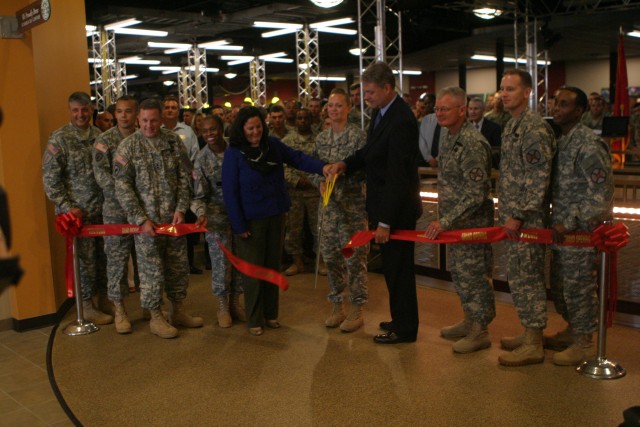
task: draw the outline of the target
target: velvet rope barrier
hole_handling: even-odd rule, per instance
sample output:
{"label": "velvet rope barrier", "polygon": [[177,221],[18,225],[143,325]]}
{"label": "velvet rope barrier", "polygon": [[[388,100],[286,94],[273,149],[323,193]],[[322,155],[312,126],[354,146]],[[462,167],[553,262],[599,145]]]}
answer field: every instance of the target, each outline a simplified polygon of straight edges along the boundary
{"label": "velvet rope barrier", "polygon": [[[82,225],[82,220],[71,213],[57,215],[55,223],[56,230],[66,239],[66,258],[65,265],[67,294],[70,298],[74,296],[73,251],[73,239],[77,237],[81,238],[120,235],[138,234],[142,233],[142,227],[133,225],[123,224]],[[223,245],[218,243],[222,251],[236,269],[245,275],[269,282],[279,287],[284,291],[288,290],[289,284],[285,277],[275,270],[249,263],[237,257]],[[195,224],[162,224],[154,229],[156,234],[175,236],[182,236],[192,233],[201,233],[207,230]]]}
{"label": "velvet rope barrier", "polygon": [[[595,247],[598,251],[610,254],[610,264],[608,269],[609,287],[607,306],[607,325],[611,327],[616,308],[617,298],[617,252],[628,244],[630,235],[627,227],[622,223],[603,224],[591,232],[575,232],[566,234],[562,243],[553,242],[553,231],[548,229],[521,229],[520,238],[516,240],[508,238],[502,227],[493,227],[446,231],[439,234],[437,239],[429,239],[425,237],[424,231],[414,230],[396,230],[391,233],[390,239],[418,242],[422,243],[447,244],[492,243],[505,240],[542,244],[556,244],[565,246],[588,247]],[[350,241],[343,247],[342,252],[347,259],[355,253],[354,248],[368,244],[374,237],[375,231],[370,230],[358,232],[352,235]]]}

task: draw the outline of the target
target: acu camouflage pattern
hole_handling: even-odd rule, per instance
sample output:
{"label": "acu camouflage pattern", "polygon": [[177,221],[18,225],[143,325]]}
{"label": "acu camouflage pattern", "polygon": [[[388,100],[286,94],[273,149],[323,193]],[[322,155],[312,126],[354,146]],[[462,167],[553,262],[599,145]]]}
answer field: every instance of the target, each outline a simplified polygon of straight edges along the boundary
{"label": "acu camouflage pattern", "polygon": [[582,116],[580,122],[585,126],[591,129],[596,130],[602,130],[603,122],[603,118],[611,115],[605,112],[597,119],[593,118],[590,111],[586,111]]}
{"label": "acu camouflage pattern", "polygon": [[216,154],[206,145],[199,152],[194,163],[194,169],[192,174],[194,194],[191,203],[191,209],[197,216],[206,215],[208,219],[207,230],[205,236],[208,246],[212,270],[211,284],[213,294],[220,298],[232,293],[241,293],[241,275],[236,272],[216,242],[218,242],[231,250],[233,242],[231,226],[224,203],[222,189],[222,165],[224,154]]}
{"label": "acu camouflage pattern", "polygon": [[[140,225],[149,220],[156,224],[171,223],[175,212],[185,212],[190,202],[189,175],[181,160],[186,157],[186,150],[179,138],[171,131],[160,129],[160,135],[152,140],[145,138],[139,130],[123,140],[117,150],[114,159],[114,171],[116,195],[125,212],[130,223]],[[163,287],[170,300],[179,301],[186,297],[189,270],[185,236],[177,237],[156,235],[151,237],[139,234],[134,237],[141,283],[141,307],[155,310],[160,306]]]}
{"label": "acu camouflage pattern", "polygon": [[498,124],[503,131],[506,125],[509,121],[511,119],[511,115],[507,111],[497,112],[493,110],[483,116],[493,122]]}
{"label": "acu camouflage pattern", "polygon": [[[55,214],[67,213],[74,207],[83,210],[83,224],[102,224],[102,209],[103,197],[102,192],[95,179],[92,166],[92,150],[94,139],[101,133],[98,128],[91,126],[85,131],[77,128],[70,123],[51,133],[43,157],[42,164],[43,182],[46,195],[55,205]],[[106,293],[106,260],[101,236],[94,238],[77,238],[82,299],[87,300],[97,292]]]}
{"label": "acu camouflage pattern", "polygon": [[[93,155],[93,169],[96,181],[101,188],[104,196],[103,211],[103,219],[105,224],[127,224],[127,218],[116,197],[113,173],[113,158],[120,143],[125,138],[116,126],[99,135],[95,140]],[[107,286],[109,299],[113,301],[121,301],[128,293],[128,261],[134,248],[134,235],[116,235],[114,236],[104,236],[104,247],[107,259]]]}
{"label": "acu camouflage pattern", "polygon": [[[285,164],[285,177],[291,201],[291,206],[287,214],[285,229],[285,239],[284,246],[287,253],[291,255],[298,255],[303,254],[304,219],[306,214],[314,242],[313,249],[317,252],[317,213],[320,199],[320,195],[317,186],[306,189],[296,188],[301,179],[305,178],[312,184],[311,175],[296,169]],[[315,134],[303,135],[294,130],[289,132],[281,141],[292,148],[303,152],[308,155],[313,155],[315,148]]]}
{"label": "acu camouflage pattern", "polygon": [[[479,131],[466,121],[455,135],[447,133],[439,152],[438,199],[438,209],[440,225],[446,230],[486,227],[493,226],[493,201],[489,198],[491,166],[491,147]],[[495,302],[491,279],[492,263],[491,246],[487,244],[455,244],[447,246],[453,282],[461,301],[464,313],[480,324],[486,326],[495,318]]]}
{"label": "acu camouflage pattern", "polygon": [[[629,128],[630,134],[628,148],[626,149],[634,149],[636,150],[640,148],[640,112],[632,113],[630,119],[630,123]],[[640,161],[640,156],[636,155],[630,155],[628,154],[625,156],[627,161]]]}
{"label": "acu camouflage pattern", "polygon": [[[558,150],[554,164],[554,171],[552,185],[552,224],[562,224],[570,231],[591,231],[603,222],[612,219],[614,185],[609,147],[587,127],[579,123],[566,135],[561,136],[558,142]],[[576,333],[585,334],[594,332],[597,326],[596,317],[598,304],[596,292],[597,284],[597,265],[595,248],[552,246],[551,291],[555,307]]]}
{"label": "acu camouflage pattern", "polygon": [[[327,299],[333,303],[343,302],[343,292],[348,287],[351,304],[365,304],[368,300],[367,277],[367,257],[370,245],[360,246],[352,257],[345,259],[341,252],[342,247],[349,241],[353,233],[369,229],[365,204],[365,175],[362,171],[346,176],[342,175],[337,179],[328,204],[324,212],[320,250],[327,267],[330,291]],[[343,133],[337,135],[330,129],[323,130],[316,138],[316,156],[323,161],[331,163],[343,160],[365,145],[367,134],[354,124],[348,124]],[[316,176],[312,178],[319,184],[321,177]],[[320,216],[322,207],[318,209]]]}
{"label": "acu camouflage pattern", "polygon": [[[523,219],[522,228],[547,228],[549,213],[549,191],[552,162],[555,151],[555,139],[551,128],[539,115],[527,108],[520,117],[511,119],[503,130],[500,169],[500,176],[498,186],[500,223],[504,224],[509,217]],[[504,245],[508,260],[507,273],[512,296],[522,324],[527,328],[538,329],[546,327],[545,245],[505,241]]]}

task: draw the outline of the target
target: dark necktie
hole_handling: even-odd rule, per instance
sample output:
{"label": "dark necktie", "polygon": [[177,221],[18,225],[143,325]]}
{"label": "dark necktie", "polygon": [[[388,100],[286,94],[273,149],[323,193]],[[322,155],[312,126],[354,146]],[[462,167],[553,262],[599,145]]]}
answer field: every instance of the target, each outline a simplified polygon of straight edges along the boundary
{"label": "dark necktie", "polygon": [[434,131],[432,145],[431,150],[431,154],[433,158],[437,158],[439,151],[439,142],[441,126],[437,124]]}
{"label": "dark necktie", "polygon": [[380,122],[382,118],[382,114],[380,110],[379,110],[376,116],[374,123],[374,130],[377,127]]}

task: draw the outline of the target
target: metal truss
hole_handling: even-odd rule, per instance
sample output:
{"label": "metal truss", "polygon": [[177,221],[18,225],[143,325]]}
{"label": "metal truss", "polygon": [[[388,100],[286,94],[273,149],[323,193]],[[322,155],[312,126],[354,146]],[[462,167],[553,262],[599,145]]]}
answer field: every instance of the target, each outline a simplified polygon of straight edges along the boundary
{"label": "metal truss", "polygon": [[208,106],[208,93],[206,53],[206,49],[197,47],[195,44],[188,50],[188,64],[185,71],[186,79],[184,79],[181,89],[182,97],[182,101],[181,105],[200,110],[204,106]]}
{"label": "metal truss", "polygon": [[296,31],[296,56],[298,91],[298,100],[305,106],[309,99],[320,97],[321,93],[321,89],[319,79],[320,74],[319,53],[319,41],[317,29],[311,29],[308,24],[305,24],[301,30]]}
{"label": "metal truss", "polygon": [[[360,52],[359,61],[361,82],[362,73],[368,66],[376,62],[385,62],[394,70],[398,70],[398,86],[401,93],[403,92],[402,36],[402,17],[401,12],[394,12],[397,0],[358,0],[358,45]],[[397,33],[392,35],[387,34],[387,27],[386,22],[387,12],[397,19]],[[361,97],[361,105],[362,119],[361,124],[364,128],[364,124],[369,118],[365,111],[364,97]],[[376,24],[371,26],[372,21]]]}
{"label": "metal truss", "polygon": [[189,86],[189,80],[190,80],[188,67],[183,66],[177,73],[177,88],[178,92],[179,104],[181,106],[189,105],[189,93],[187,89]]}
{"label": "metal truss", "polygon": [[92,34],[92,50],[94,81],[94,90],[96,101],[96,107],[99,112],[104,111],[120,97],[127,93],[126,70],[126,65],[117,62],[115,37],[115,32],[100,28]]}
{"label": "metal truss", "polygon": [[249,63],[250,67],[250,81],[251,97],[255,104],[262,107],[267,107],[266,82],[266,72],[265,61],[256,57]]}

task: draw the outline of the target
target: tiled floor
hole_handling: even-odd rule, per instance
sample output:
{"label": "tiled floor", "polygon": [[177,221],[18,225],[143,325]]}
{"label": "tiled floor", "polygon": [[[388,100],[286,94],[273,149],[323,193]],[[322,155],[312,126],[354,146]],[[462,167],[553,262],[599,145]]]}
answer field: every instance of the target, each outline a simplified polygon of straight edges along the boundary
{"label": "tiled floor", "polygon": [[9,427],[34,426],[73,426],[60,406],[49,384],[46,369],[46,349],[51,327],[27,332],[19,333],[12,330],[0,332],[0,425]]}

